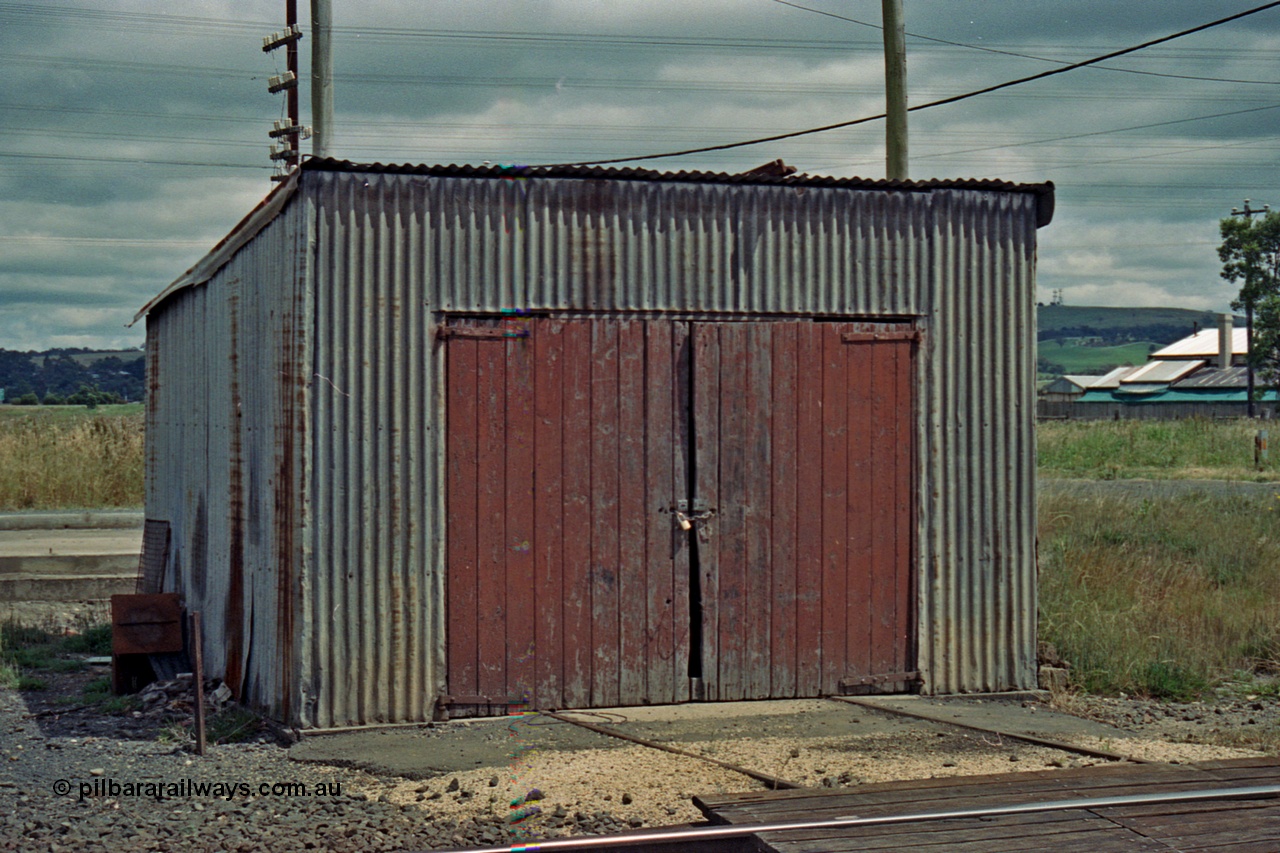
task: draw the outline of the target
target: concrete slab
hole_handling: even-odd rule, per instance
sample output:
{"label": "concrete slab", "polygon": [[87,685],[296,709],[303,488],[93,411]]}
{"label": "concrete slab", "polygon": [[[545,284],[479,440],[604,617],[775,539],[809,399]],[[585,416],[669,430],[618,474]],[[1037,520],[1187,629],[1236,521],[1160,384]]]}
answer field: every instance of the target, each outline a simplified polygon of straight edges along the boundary
{"label": "concrete slab", "polygon": [[1137,734],[1102,723],[1054,711],[1041,704],[1014,699],[954,697],[877,696],[857,698],[862,702],[882,706],[888,711],[899,709],[1009,733],[1063,741],[1082,736],[1120,740],[1138,738]]}
{"label": "concrete slab", "polygon": [[[917,748],[921,738],[966,741],[974,738],[944,725],[901,717],[829,699],[809,699],[639,707],[560,712],[565,716],[652,741],[671,745],[698,744],[694,751],[711,749],[723,756],[735,751],[734,745],[762,741],[794,743],[809,752],[845,753],[864,748],[891,754],[897,742],[904,750]],[[485,767],[502,768],[528,750],[571,752],[634,746],[629,742],[531,714],[520,716],[432,724],[424,727],[376,729],[308,736],[290,749],[291,759],[353,767],[376,773],[423,779]],[[892,701],[952,714],[958,719],[1007,731],[1042,732],[1040,736],[1069,741],[1073,733],[1116,738],[1127,735],[1112,727],[1049,710],[1041,705],[1033,712],[1016,702],[920,699],[896,696]],[[754,769],[773,773],[777,767],[754,767],[748,759],[739,762]]]}
{"label": "concrete slab", "polygon": [[25,530],[29,529],[42,530],[77,529],[115,529],[142,528],[144,521],[144,513],[139,510],[85,510],[65,512],[8,512],[0,513],[0,530]]}
{"label": "concrete slab", "polygon": [[126,529],[18,529],[0,530],[0,560],[77,557],[84,556],[117,556],[130,555],[137,559],[141,552],[142,540],[142,528]]}
{"label": "concrete slab", "polygon": [[629,745],[619,740],[533,714],[433,724],[417,727],[359,731],[307,736],[290,748],[290,758],[294,760],[357,768],[373,773],[395,775],[410,779],[423,779],[485,767],[504,767],[529,750],[564,752],[618,748]]}

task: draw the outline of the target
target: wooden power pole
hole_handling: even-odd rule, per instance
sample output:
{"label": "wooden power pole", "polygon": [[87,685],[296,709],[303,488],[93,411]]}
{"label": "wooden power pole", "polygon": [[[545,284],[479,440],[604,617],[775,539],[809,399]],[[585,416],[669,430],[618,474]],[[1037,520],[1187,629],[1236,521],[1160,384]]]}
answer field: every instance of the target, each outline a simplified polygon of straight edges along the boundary
{"label": "wooden power pole", "polygon": [[882,19],[885,56],[886,104],[886,143],[887,177],[892,180],[908,180],[908,142],[906,76],[905,30],[903,18],[902,0],[882,0]]}

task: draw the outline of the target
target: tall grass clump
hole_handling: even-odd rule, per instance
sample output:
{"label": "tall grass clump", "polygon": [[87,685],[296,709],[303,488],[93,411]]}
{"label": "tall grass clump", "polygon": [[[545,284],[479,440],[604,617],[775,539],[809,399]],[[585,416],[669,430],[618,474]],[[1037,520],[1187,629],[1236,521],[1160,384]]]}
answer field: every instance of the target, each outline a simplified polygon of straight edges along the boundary
{"label": "tall grass clump", "polygon": [[1094,693],[1126,692],[1163,698],[1188,699],[1232,671],[1275,672],[1280,666],[1280,500],[1276,494],[1228,495],[1199,491],[1170,497],[1138,501],[1123,497],[1052,494],[1041,496],[1039,509],[1040,573],[1040,635],[1073,665],[1069,675],[1073,686]]}
{"label": "tall grass clump", "polygon": [[1041,473],[1050,476],[1105,479],[1126,478],[1203,478],[1269,480],[1280,480],[1280,454],[1274,453],[1262,472],[1254,469],[1254,440],[1259,428],[1269,428],[1270,422],[1243,419],[1219,420],[1192,418],[1179,420],[1045,421],[1037,425],[1038,461]]}
{"label": "tall grass clump", "polygon": [[144,456],[143,421],[141,414],[117,415],[89,413],[79,417],[51,417],[40,415],[0,418],[0,510],[44,510],[141,506],[143,499]]}

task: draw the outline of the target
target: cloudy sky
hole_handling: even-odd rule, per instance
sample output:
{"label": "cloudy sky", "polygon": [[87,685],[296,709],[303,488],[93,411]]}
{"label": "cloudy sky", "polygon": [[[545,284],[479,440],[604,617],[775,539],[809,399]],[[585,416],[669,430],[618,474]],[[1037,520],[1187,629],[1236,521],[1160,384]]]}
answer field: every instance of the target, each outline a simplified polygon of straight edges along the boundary
{"label": "cloudy sky", "polygon": [[[809,11],[773,0],[333,0],[336,122],[332,153],[354,161],[537,164],[652,154],[819,126],[883,112],[879,0],[794,0]],[[215,244],[271,187],[266,131],[283,113],[284,96],[267,94],[267,78],[284,69],[284,51],[264,55],[260,38],[284,25],[284,0],[36,0],[0,3],[0,348],[130,347],[142,344],[143,328],[124,328],[137,309]],[[1053,180],[1059,189],[1055,221],[1041,232],[1039,281],[1042,301],[1058,288],[1073,305],[1164,306],[1225,310],[1234,292],[1218,278],[1217,221],[1245,198],[1280,206],[1276,169],[1280,116],[1280,7],[1116,60],[911,115],[911,177]],[[1263,5],[1259,0],[905,0],[909,101],[914,105],[1045,71]],[[653,168],[740,171],[779,157],[808,173],[883,178],[883,124],[873,124],[729,151],[635,163]],[[303,86],[303,122],[309,124],[309,94]],[[304,83],[310,42],[303,38]]]}

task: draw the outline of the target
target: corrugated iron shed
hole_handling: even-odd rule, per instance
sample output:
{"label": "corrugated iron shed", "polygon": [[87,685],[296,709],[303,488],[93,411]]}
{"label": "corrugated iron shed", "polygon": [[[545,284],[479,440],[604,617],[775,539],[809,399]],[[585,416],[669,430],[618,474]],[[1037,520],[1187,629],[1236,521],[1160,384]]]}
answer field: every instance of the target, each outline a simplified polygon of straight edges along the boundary
{"label": "corrugated iron shed", "polygon": [[[622,322],[631,317],[691,324],[842,321],[913,330],[909,503],[913,672],[925,692],[1005,690],[1035,686],[1034,291],[1035,231],[1052,217],[1052,186],[983,181],[882,181],[581,168],[388,166],[312,160],[260,204],[217,248],[142,309],[148,328],[148,515],[172,523],[172,586],[207,615],[206,661],[248,700],[303,727],[427,720],[447,685],[446,566],[447,370],[441,324],[470,317],[487,324],[520,315]],[[844,487],[859,488],[853,466]]]}

